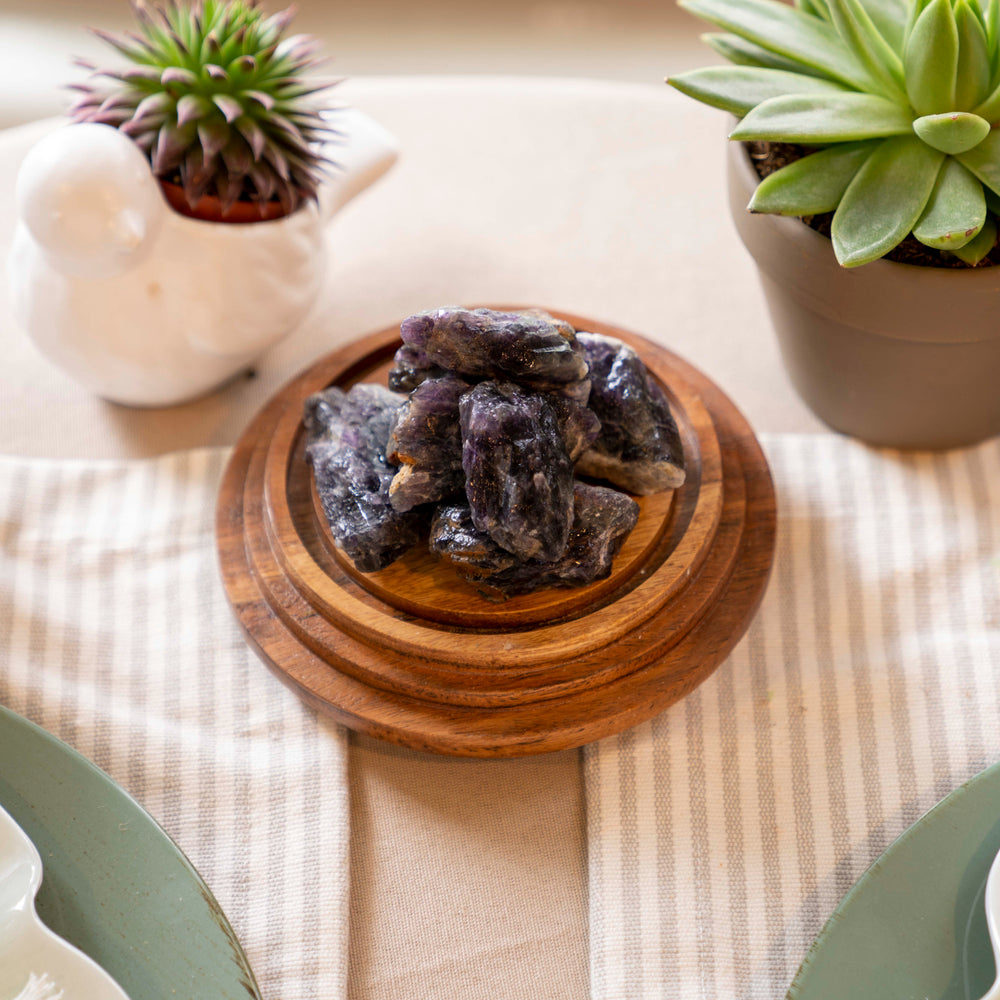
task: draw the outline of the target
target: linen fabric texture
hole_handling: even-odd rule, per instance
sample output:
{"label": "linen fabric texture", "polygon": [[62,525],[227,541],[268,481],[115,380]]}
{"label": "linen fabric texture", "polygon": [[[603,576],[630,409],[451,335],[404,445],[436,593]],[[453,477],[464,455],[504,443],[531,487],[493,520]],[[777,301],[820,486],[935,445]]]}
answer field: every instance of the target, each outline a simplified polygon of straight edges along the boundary
{"label": "linen fabric texture", "polygon": [[223,591],[215,552],[214,513],[219,481],[229,450],[218,448],[180,452],[145,461],[66,461],[0,458],[0,702],[42,726],[92,760],[136,798],[191,860],[224,910],[244,948],[265,1000],[332,1000],[346,996],[349,821],[346,732],[310,711],[266,669],[244,642]]}
{"label": "linen fabric texture", "polygon": [[804,956],[840,900],[871,863],[927,809],[1000,755],[1000,441],[942,454],[877,450],[835,435],[762,435],[778,498],[778,532],[774,569],[761,609],[735,651],[702,686],[650,722],[584,749],[588,839],[592,1000],[692,1000],[709,997],[768,1000],[784,996]]}

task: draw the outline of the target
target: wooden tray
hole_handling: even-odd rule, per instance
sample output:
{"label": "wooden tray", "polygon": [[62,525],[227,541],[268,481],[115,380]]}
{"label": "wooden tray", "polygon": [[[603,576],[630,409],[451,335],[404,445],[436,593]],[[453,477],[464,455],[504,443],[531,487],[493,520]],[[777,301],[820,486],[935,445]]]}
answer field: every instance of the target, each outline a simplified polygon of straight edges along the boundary
{"label": "wooden tray", "polygon": [[429,554],[416,550],[378,574],[360,574],[339,552],[321,514],[304,454],[303,403],[309,395],[330,385],[383,380],[399,342],[398,326],[373,334],[318,361],[279,392],[251,423],[235,448],[221,485],[217,514],[217,539],[224,585],[247,639],[264,661],[307,702],[355,730],[413,748],[444,754],[489,757],[524,755],[578,746],[643,722],[692,690],[724,659],[746,629],[767,584],[774,548],[775,500],[767,464],[749,426],[730,401],[712,382],[674,354],[634,334],[584,318],[557,313],[578,328],[617,337],[636,348],[669,395],[685,449],[687,482],[675,492],[640,499],[640,520],[616,559],[611,576],[586,588],[542,591],[497,604],[487,601]]}

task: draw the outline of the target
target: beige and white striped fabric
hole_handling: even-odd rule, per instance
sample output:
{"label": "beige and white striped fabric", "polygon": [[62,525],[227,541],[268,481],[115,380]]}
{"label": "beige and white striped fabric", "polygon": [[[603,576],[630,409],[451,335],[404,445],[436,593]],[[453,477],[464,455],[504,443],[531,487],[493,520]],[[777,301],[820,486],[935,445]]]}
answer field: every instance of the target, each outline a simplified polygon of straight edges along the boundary
{"label": "beige and white striped fabric", "polygon": [[0,458],[0,701],[68,742],[119,781],[161,823],[203,876],[229,918],[246,951],[266,1000],[333,1000],[346,996],[348,873],[347,741],[343,730],[313,715],[264,668],[243,642],[219,582],[213,532],[215,494],[228,451],[217,449],[186,452],[142,462],[73,462]]}
{"label": "beige and white striped fabric", "polygon": [[592,1000],[687,1000],[722,997],[738,1000],[776,1000],[784,995],[807,949],[844,893],[893,839],[950,790],[1000,758],[1000,441],[937,456],[876,450],[833,435],[763,437],[778,494],[779,526],[774,572],[760,612],[733,655],[692,695],[646,725],[586,748]]}

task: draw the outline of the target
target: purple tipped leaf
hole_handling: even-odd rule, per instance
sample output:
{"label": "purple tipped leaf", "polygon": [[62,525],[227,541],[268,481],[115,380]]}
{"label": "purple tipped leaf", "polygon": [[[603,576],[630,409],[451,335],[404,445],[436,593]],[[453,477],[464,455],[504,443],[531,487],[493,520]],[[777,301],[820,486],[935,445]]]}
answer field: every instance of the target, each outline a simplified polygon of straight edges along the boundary
{"label": "purple tipped leaf", "polygon": [[197,77],[194,72],[183,67],[175,66],[168,66],[162,73],[160,77],[161,83],[165,86],[175,85],[188,86],[194,86],[197,82]]}
{"label": "purple tipped leaf", "polygon": [[229,95],[221,94],[217,94],[212,97],[213,101],[226,118],[227,122],[232,123],[238,119],[243,113],[243,106],[234,98]]}
{"label": "purple tipped leaf", "polygon": [[231,133],[229,128],[220,121],[210,119],[199,122],[197,127],[199,139],[202,149],[207,160],[211,161],[220,153],[229,140]]}
{"label": "purple tipped leaf", "polygon": [[220,178],[218,191],[220,199],[222,213],[225,214],[229,212],[242,193],[244,186],[244,175],[231,175],[224,178]]}
{"label": "purple tipped leaf", "polygon": [[206,117],[212,110],[212,103],[205,98],[194,94],[188,94],[181,97],[177,103],[177,119],[178,125],[184,125],[190,122],[196,122]]}
{"label": "purple tipped leaf", "polygon": [[242,96],[252,99],[267,110],[273,109],[275,105],[275,100],[273,96],[265,92],[258,90],[253,89],[242,91]]}
{"label": "purple tipped leaf", "polygon": [[158,115],[164,115],[174,108],[174,102],[170,95],[161,92],[150,95],[142,100],[136,107],[132,117],[136,121],[140,121],[147,116]]}
{"label": "purple tipped leaf", "polygon": [[152,164],[154,173],[161,176],[168,174],[180,165],[195,134],[194,129],[188,126],[182,127],[176,127],[166,123],[159,131],[152,157]]}
{"label": "purple tipped leaf", "polygon": [[248,142],[255,161],[260,159],[267,144],[267,137],[258,124],[248,116],[244,116],[236,121],[236,127],[239,132]]}
{"label": "purple tipped leaf", "polygon": [[222,159],[229,174],[242,176],[247,174],[252,169],[254,161],[250,150],[245,141],[238,135],[231,135],[229,140],[221,152]]}

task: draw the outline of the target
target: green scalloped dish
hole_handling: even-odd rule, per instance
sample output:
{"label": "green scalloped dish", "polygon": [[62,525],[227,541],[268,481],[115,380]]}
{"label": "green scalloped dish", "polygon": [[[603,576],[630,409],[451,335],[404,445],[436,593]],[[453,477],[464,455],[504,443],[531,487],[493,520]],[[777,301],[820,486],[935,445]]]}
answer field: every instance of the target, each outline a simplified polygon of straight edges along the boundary
{"label": "green scalloped dish", "polygon": [[838,906],[816,940],[792,983],[786,1000],[830,1000],[834,998],[872,1000],[978,1000],[994,982],[995,970],[984,910],[985,884],[991,863],[1000,847],[1000,765],[993,765],[947,796],[912,826],[869,868]]}
{"label": "green scalloped dish", "polygon": [[33,723],[0,706],[0,802],[36,845],[43,861],[43,882],[37,897],[37,911],[46,924],[97,962],[117,980],[132,1000],[203,997],[215,1000],[260,1000],[260,993],[247,960],[225,916],[197,872],[152,818],[122,789],[91,762]]}

